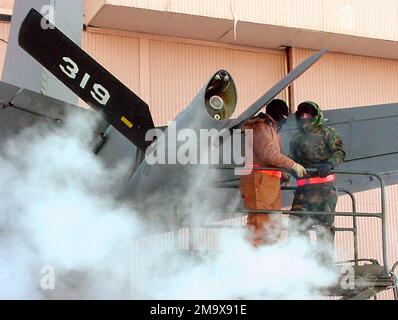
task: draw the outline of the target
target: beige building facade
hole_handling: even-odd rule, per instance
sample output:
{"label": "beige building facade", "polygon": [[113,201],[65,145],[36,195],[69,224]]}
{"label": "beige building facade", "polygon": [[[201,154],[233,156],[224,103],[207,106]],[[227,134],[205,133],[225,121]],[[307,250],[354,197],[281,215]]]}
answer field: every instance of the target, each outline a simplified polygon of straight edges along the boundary
{"label": "beige building facade", "polygon": [[[234,118],[292,69],[316,50],[325,47],[329,48],[329,52],[279,97],[288,100],[292,112],[302,100],[315,100],[324,110],[367,105],[398,102],[398,0],[222,0],[85,0],[85,29],[83,37],[83,48],[120,80],[149,104],[156,125],[165,125],[187,106],[207,79],[218,69],[226,69],[234,76],[238,91],[238,104]],[[359,219],[359,256],[381,259],[381,227],[379,221],[372,219]],[[387,187],[389,256],[390,264],[398,260],[398,186]],[[7,18],[12,14],[12,0],[0,0],[0,14],[3,18],[0,24],[0,72],[3,65],[10,24]],[[359,205],[358,211],[380,211],[378,190],[357,194]],[[352,234],[338,234],[336,241],[340,259],[352,259]],[[339,197],[338,210],[351,211],[351,204],[347,197]],[[347,218],[338,218],[338,226],[350,226],[351,220]],[[392,291],[378,295],[382,299],[392,299]]]}

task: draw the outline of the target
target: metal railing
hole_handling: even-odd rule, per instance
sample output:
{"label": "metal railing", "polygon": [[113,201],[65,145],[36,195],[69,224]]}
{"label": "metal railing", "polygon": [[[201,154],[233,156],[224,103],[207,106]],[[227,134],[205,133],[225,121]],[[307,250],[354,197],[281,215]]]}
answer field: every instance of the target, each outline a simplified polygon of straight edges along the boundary
{"label": "metal railing", "polygon": [[[241,216],[248,213],[279,214],[290,215],[290,214],[301,215],[327,215],[352,217],[352,227],[339,228],[335,228],[335,232],[352,232],[354,241],[354,259],[343,262],[336,262],[336,264],[347,263],[353,263],[357,266],[361,262],[370,262],[374,264],[380,265],[378,261],[374,259],[359,259],[358,236],[358,218],[376,218],[381,220],[382,254],[383,264],[381,267],[390,275],[394,276],[395,269],[398,268],[398,262],[396,262],[390,272],[388,266],[388,255],[386,209],[386,205],[385,184],[383,180],[384,174],[378,174],[369,172],[353,171],[332,171],[337,175],[347,175],[368,177],[371,181],[376,180],[380,191],[380,212],[358,212],[356,199],[354,194],[348,190],[336,187],[338,194],[346,194],[351,199],[352,205],[352,212],[327,212],[305,211],[281,210],[256,210],[242,209],[234,210],[235,217]],[[189,223],[183,227],[188,229],[188,247],[189,251],[194,251],[194,229],[198,228],[211,229],[222,229],[245,228],[245,225],[206,224],[193,226]],[[236,183],[240,180],[240,176],[235,178],[219,181],[211,184],[210,188],[239,188],[239,184]],[[178,230],[178,217],[181,213],[178,205],[176,205],[176,216],[175,225],[177,226],[173,233],[175,243],[177,246],[179,241]],[[223,170],[231,170],[239,168],[243,169],[247,168],[228,165],[211,166],[212,169]],[[290,171],[280,168],[260,167],[248,168],[254,170],[276,170],[288,172]],[[284,191],[296,191],[298,187],[284,187],[280,188]],[[392,287],[395,299],[398,300],[398,287]],[[316,169],[311,169],[306,171],[310,173],[316,173]],[[225,216],[226,212],[212,212],[222,214]],[[393,173],[395,175],[398,171]],[[236,184],[232,185],[230,183]]]}
{"label": "metal railing", "polygon": [[[280,210],[259,210],[239,209],[234,212],[244,214],[251,213],[276,214],[315,215],[323,215],[344,216],[353,218],[353,228],[336,228],[336,231],[340,231],[345,232],[349,231],[354,233],[354,261],[358,261],[358,229],[357,219],[358,217],[377,218],[381,220],[382,242],[382,252],[383,266],[388,273],[387,236],[386,211],[385,185],[381,175],[369,172],[353,171],[333,171],[334,174],[339,175],[364,176],[365,177],[374,178],[379,182],[380,194],[380,200],[381,212],[371,213],[373,212],[357,212],[356,200],[354,194],[347,190],[337,188],[338,192],[347,194],[352,199],[352,212],[330,212],[308,211]],[[234,178],[231,179],[220,181],[213,184],[212,187],[219,188],[237,188],[237,186],[226,185],[226,183],[235,182],[241,178]],[[245,169],[246,168],[231,165],[217,165],[210,167],[214,169],[221,170]],[[253,167],[247,168],[254,171],[261,170],[267,170],[272,171],[277,170],[287,172],[289,172],[289,170],[279,168],[261,167]],[[283,187],[282,190],[289,190],[293,191],[297,189],[297,187]],[[306,171],[312,173],[316,172],[316,169],[310,169]],[[229,226],[222,225],[216,227],[227,227]],[[215,227],[213,226],[205,226],[208,227]]]}
{"label": "metal railing", "polygon": [[[398,300],[398,287],[394,287],[393,289],[394,297],[395,300]],[[394,274],[395,274],[395,270],[398,266],[398,260],[393,266],[391,269],[391,273]]]}

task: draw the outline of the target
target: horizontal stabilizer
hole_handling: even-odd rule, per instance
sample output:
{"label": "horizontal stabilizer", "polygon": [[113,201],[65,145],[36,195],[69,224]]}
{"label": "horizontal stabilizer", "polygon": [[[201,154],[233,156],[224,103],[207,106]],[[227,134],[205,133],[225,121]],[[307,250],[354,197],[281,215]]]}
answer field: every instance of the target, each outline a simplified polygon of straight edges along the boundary
{"label": "horizontal stabilizer", "polygon": [[[95,109],[103,112],[108,122],[142,150],[149,146],[145,139],[146,132],[154,127],[153,121],[147,104],[143,101],[110,73],[64,34],[54,26],[49,23],[37,10],[31,9],[21,26],[19,37],[19,45],[63,83],[90,106]],[[44,23],[45,28],[41,27]]]}
{"label": "horizontal stabilizer", "polygon": [[30,90],[17,87],[4,82],[0,81],[0,98],[1,102],[0,115],[0,143],[14,135],[18,134],[25,129],[41,123],[57,126],[62,126],[72,114],[87,114],[87,117],[92,117],[94,111],[85,109],[62,101],[54,98],[48,97]]}

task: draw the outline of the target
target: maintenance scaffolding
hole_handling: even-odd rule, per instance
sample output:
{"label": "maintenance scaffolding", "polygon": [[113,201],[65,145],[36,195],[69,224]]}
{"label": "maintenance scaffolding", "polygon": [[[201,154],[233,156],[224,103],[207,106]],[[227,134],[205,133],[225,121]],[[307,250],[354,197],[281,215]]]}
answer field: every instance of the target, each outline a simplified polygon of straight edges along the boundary
{"label": "maintenance scaffolding", "polygon": [[[345,175],[366,177],[378,181],[380,193],[381,208],[381,212],[358,212],[355,195],[348,190],[341,188],[337,188],[337,193],[348,195],[352,202],[352,212],[327,212],[305,211],[282,210],[278,211],[274,210],[255,210],[241,209],[235,210],[236,214],[245,215],[249,213],[294,215],[329,215],[345,217],[352,217],[352,227],[335,228],[335,232],[349,232],[353,233],[354,248],[353,259],[345,261],[335,262],[332,267],[339,273],[344,265],[351,266],[355,276],[351,286],[341,286],[341,277],[335,286],[324,288],[323,292],[327,295],[332,296],[355,300],[362,299],[376,298],[377,293],[387,290],[393,290],[395,300],[398,300],[397,278],[394,273],[398,265],[398,261],[389,269],[388,255],[386,205],[385,186],[382,175],[368,172],[342,171],[332,171],[337,175]],[[381,220],[382,263],[375,259],[371,258],[359,258],[358,241],[358,218],[376,218]],[[189,229],[189,244],[188,251],[194,252],[194,236],[195,228],[215,229],[242,228],[246,226],[242,226],[223,224],[212,224],[201,226],[189,225],[184,227]],[[223,188],[227,189],[240,187],[236,183],[240,178],[234,178],[214,183],[211,188]],[[213,169],[222,170],[230,170],[237,169],[237,166],[222,165],[212,167]],[[287,171],[279,168],[261,167],[249,168],[252,170],[274,170]],[[285,191],[295,191],[298,187],[282,187],[281,189]],[[176,223],[176,230],[172,233],[176,236],[175,241],[178,242],[178,223]],[[178,206],[176,209],[176,222],[180,214]]]}

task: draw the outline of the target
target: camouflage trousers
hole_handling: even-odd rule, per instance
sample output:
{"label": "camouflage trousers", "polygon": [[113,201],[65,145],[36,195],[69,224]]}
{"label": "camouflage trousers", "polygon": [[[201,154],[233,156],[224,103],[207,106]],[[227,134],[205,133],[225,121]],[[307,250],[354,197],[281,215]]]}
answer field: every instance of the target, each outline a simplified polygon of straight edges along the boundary
{"label": "camouflage trousers", "polygon": [[[309,186],[298,188],[295,194],[291,210],[296,211],[307,211],[330,212],[334,212],[337,204],[337,193],[335,185],[321,185]],[[335,235],[334,215],[305,215],[291,214],[289,224],[289,235],[302,235],[308,233],[309,229],[316,231],[317,243],[332,247]],[[326,260],[330,263],[331,257],[325,257],[320,260]]]}
{"label": "camouflage trousers", "polygon": [[[315,230],[316,236],[316,246],[313,253],[315,259],[325,266],[333,264],[334,248],[333,244],[335,234],[334,219],[334,215],[307,215],[291,214],[289,224],[289,236],[308,234],[308,230]],[[330,212],[335,212],[337,201],[337,193],[335,185],[323,185],[307,186],[302,188],[298,188],[294,196],[292,207],[292,211],[307,211]]]}

